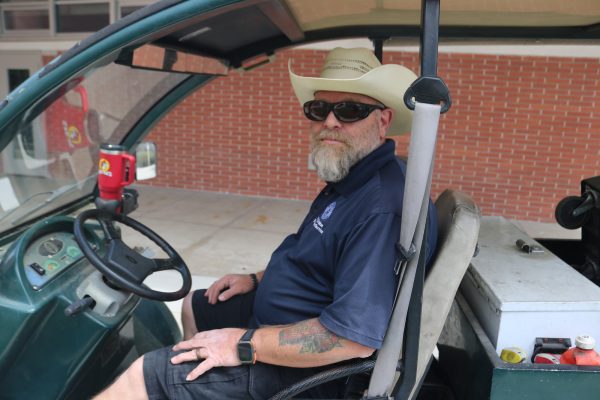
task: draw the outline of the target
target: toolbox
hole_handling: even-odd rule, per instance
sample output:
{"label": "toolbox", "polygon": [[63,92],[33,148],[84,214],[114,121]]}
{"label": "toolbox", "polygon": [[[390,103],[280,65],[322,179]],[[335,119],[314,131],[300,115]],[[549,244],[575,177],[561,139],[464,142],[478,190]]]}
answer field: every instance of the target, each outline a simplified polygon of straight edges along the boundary
{"label": "toolbox", "polygon": [[[565,338],[573,339],[579,334],[588,334],[600,340],[600,288],[546,249],[511,222],[501,217],[482,217],[478,244],[479,252],[472,261],[460,289],[499,355],[507,347],[520,347],[530,357],[534,349],[536,337]],[[530,252],[531,247],[538,251]],[[524,251],[523,241],[527,244]]]}

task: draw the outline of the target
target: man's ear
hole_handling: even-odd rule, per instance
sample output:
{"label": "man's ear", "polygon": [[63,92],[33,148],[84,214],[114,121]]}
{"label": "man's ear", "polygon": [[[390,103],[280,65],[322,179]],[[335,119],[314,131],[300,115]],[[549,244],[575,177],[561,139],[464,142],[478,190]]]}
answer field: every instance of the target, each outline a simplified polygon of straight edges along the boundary
{"label": "man's ear", "polygon": [[391,125],[391,123],[394,117],[394,113],[392,109],[388,108],[387,108],[381,111],[380,121],[383,134],[384,138],[389,129]]}

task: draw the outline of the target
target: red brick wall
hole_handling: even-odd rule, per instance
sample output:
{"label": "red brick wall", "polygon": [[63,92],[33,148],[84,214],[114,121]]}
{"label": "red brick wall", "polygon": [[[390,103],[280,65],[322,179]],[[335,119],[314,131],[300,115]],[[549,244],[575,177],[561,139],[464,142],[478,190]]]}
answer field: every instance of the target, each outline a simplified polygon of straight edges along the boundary
{"label": "red brick wall", "polygon": [[[600,136],[596,133],[600,128],[596,101],[600,83],[600,63],[597,59],[441,54],[438,71],[450,87],[454,106],[441,120],[433,187],[434,196],[448,186],[472,194],[486,215],[499,215],[526,220],[552,221],[555,204],[567,194],[578,194],[580,179],[600,173]],[[152,181],[153,185],[252,195],[300,199],[311,199],[321,187],[315,173],[307,169],[308,146],[307,125],[288,81],[287,66],[289,57],[293,55],[295,71],[303,75],[318,74],[325,52],[309,50],[296,50],[280,53],[275,62],[249,74],[231,73],[232,78],[219,78],[184,101],[153,130],[148,139],[156,141],[159,147],[159,177]],[[385,55],[385,63],[400,63],[418,71],[418,55],[414,53],[389,53]],[[398,138],[399,154],[405,153],[409,137]]]}

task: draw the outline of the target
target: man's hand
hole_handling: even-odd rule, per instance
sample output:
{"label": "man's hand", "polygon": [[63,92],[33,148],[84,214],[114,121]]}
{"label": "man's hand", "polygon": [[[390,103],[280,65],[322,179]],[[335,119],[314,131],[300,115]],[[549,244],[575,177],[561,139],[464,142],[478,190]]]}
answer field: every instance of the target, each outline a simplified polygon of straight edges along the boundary
{"label": "man's hand", "polygon": [[199,365],[188,374],[186,380],[190,381],[195,379],[209,370],[214,367],[227,367],[236,366],[241,364],[237,352],[237,343],[246,330],[235,328],[225,328],[197,333],[192,339],[185,341],[179,343],[172,348],[176,351],[188,350],[173,357],[170,361],[174,364],[178,364],[184,362],[201,361]]}
{"label": "man's hand", "polygon": [[223,302],[236,295],[247,293],[251,291],[254,287],[252,279],[250,275],[236,274],[229,274],[224,276],[215,282],[206,290],[205,295],[208,299],[208,304],[215,304],[219,301]]}

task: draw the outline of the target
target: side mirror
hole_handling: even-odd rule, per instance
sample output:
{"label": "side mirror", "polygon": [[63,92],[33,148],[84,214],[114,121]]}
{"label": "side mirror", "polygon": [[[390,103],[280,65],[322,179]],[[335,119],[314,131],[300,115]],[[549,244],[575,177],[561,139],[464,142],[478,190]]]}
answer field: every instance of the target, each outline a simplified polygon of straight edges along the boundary
{"label": "side mirror", "polygon": [[141,142],[136,149],[136,179],[138,181],[151,179],[157,177],[157,165],[156,156],[157,150],[155,142]]}

